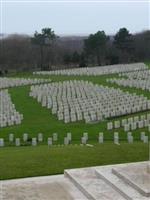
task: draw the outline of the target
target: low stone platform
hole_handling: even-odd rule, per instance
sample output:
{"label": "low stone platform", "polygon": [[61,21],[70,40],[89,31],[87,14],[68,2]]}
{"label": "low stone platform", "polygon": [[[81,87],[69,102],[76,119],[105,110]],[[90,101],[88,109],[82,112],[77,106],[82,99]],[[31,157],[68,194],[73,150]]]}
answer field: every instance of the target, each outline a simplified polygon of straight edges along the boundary
{"label": "low stone platform", "polygon": [[125,166],[117,167],[112,169],[112,172],[125,182],[130,185],[143,195],[147,197],[150,197],[150,173],[148,173],[147,165],[144,164],[146,163],[139,163],[138,165],[134,163]]}
{"label": "low stone platform", "polygon": [[18,179],[2,181],[0,181],[0,200],[75,200],[73,199],[80,200],[87,200],[87,199],[74,185],[68,179],[63,176],[65,175],[57,175],[53,176],[47,176],[30,178]]}
{"label": "low stone platform", "polygon": [[66,170],[65,169],[64,175],[48,176],[39,177],[31,178],[18,179],[5,181],[0,181],[0,199],[5,200],[89,200],[150,200],[150,194],[149,196],[150,186],[150,174],[147,169],[148,162],[139,162],[137,163],[122,164],[116,165],[111,165],[95,167]]}
{"label": "low stone platform", "polygon": [[122,164],[116,165],[112,165],[97,167],[86,168],[69,170],[65,170],[65,174],[77,187],[87,198],[94,200],[120,200],[124,199],[131,200],[150,200],[149,192],[150,190],[150,174],[147,169],[148,162],[139,162],[137,163]]}

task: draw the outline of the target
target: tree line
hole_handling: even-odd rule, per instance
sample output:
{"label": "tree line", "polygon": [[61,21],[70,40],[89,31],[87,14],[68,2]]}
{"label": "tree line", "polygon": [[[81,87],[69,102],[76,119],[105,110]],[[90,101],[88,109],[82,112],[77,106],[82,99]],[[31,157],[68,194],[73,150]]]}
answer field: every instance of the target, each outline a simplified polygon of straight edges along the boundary
{"label": "tree line", "polygon": [[150,32],[149,30],[134,34],[131,34],[126,28],[122,28],[113,36],[109,36],[103,31],[99,31],[86,37],[61,37],[56,35],[54,31],[50,28],[43,28],[40,33],[36,31],[32,37],[28,35],[20,35],[14,34],[3,37],[0,40],[1,44],[0,53],[0,69],[6,72],[9,70],[18,70],[22,71],[35,70],[49,70],[65,68],[96,66],[109,65],[121,63],[142,62],[146,61],[150,61]]}

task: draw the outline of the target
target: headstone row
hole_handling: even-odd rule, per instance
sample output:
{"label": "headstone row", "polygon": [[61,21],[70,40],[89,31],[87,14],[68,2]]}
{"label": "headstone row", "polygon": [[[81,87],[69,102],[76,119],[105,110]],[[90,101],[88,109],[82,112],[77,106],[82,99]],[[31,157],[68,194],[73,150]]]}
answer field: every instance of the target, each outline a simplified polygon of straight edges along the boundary
{"label": "headstone row", "polygon": [[[17,146],[17,147],[22,145],[21,142],[22,141],[21,138],[14,138],[13,134],[10,134],[9,137],[9,141],[14,142],[15,142],[15,146]],[[72,139],[72,135],[71,133],[67,133],[67,134],[64,138],[64,145],[68,145],[71,144]],[[54,133],[52,137],[48,137],[47,140],[47,142],[48,146],[52,146],[53,144],[56,140],[56,133]],[[89,140],[88,133],[85,132],[81,138],[81,144],[86,145]],[[141,132],[140,136],[140,140],[144,143],[148,143],[149,139],[145,132]],[[31,139],[31,145],[33,146],[37,146],[40,140],[41,143],[43,140],[43,136],[41,141],[41,136],[40,139],[35,137],[34,137],[32,138]],[[114,135],[113,140],[114,144],[119,144],[119,134],[118,132],[114,132]],[[98,136],[98,143],[102,144],[103,142],[104,144],[104,136],[103,132],[100,132]],[[133,137],[132,132],[127,132],[127,139],[128,143],[133,143]],[[0,147],[4,147],[5,145],[5,143],[4,138],[0,138]],[[26,142],[26,137],[25,140]],[[25,134],[24,135],[25,137]]]}
{"label": "headstone row", "polygon": [[124,118],[120,120],[111,121],[107,123],[107,130],[111,130],[116,129],[123,127],[125,132],[132,130],[137,130],[135,129],[141,128],[148,127],[149,132],[150,130],[150,113],[146,114],[144,114],[140,116],[128,117],[130,118]]}
{"label": "headstone row", "polygon": [[16,125],[20,124],[23,119],[23,115],[16,111],[15,106],[12,102],[10,95],[8,92],[8,90],[1,90],[0,93],[0,125],[1,129],[3,127],[9,126]]}
{"label": "headstone row", "polygon": [[41,103],[43,107],[48,107],[46,108],[51,109],[52,113],[57,115],[58,120],[62,120],[66,123],[79,121],[83,120],[87,123],[93,123],[101,121],[104,119],[112,117],[125,115],[138,112],[143,111],[150,109],[150,101],[147,97],[139,96],[135,94],[131,94],[128,92],[123,92],[122,90],[113,88],[106,87],[99,85],[94,85],[93,83],[86,81],[77,81],[75,80],[73,81],[56,82],[54,83],[41,85],[31,86],[30,96],[31,96]]}
{"label": "headstone row", "polygon": [[125,72],[119,73],[119,77],[127,77],[128,79],[132,79],[145,80],[150,79],[150,72],[149,68],[146,69],[133,71],[131,72]]}
{"label": "headstone row", "polygon": [[80,68],[66,69],[62,70],[48,71],[43,71],[33,72],[33,74],[40,75],[69,75],[67,76],[74,75],[94,75],[94,76],[107,74],[111,74],[125,72],[148,69],[148,67],[143,63],[135,63],[131,64],[124,64],[104,66],[98,67],[100,66],[88,68]]}
{"label": "headstone row", "polygon": [[0,89],[8,88],[13,87],[22,86],[36,84],[44,83],[52,81],[49,79],[45,79],[33,78],[35,79],[27,78],[9,78],[3,77],[1,78],[0,79]]}
{"label": "headstone row", "polygon": [[141,71],[128,72],[119,74],[120,77],[125,76],[125,78],[115,78],[107,79],[107,82],[112,83],[114,83],[120,86],[129,87],[134,87],[138,89],[146,90],[150,91],[150,70],[139,70]]}

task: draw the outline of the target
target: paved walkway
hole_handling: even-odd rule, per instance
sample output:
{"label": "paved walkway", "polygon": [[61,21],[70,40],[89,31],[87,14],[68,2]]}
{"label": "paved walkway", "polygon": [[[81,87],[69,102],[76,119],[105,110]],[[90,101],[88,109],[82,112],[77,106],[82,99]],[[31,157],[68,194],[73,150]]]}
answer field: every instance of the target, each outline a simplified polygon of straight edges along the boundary
{"label": "paved walkway", "polygon": [[28,178],[11,180],[3,181],[0,182],[1,188],[0,196],[0,200],[75,200],[87,200],[87,199],[70,181],[62,175],[57,175],[55,176],[48,176],[42,177]]}

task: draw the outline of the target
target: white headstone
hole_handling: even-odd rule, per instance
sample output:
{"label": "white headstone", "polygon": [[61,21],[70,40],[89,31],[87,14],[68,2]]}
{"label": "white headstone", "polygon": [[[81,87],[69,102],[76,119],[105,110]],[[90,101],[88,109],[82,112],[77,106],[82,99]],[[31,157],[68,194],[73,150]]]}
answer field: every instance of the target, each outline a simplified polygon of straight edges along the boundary
{"label": "white headstone", "polygon": [[72,139],[72,134],[71,133],[67,133],[67,137],[69,142],[70,143]]}
{"label": "white headstone", "polygon": [[139,120],[139,116],[135,116],[134,118],[134,122],[138,122]]}
{"label": "white headstone", "polygon": [[36,146],[37,144],[37,138],[32,138],[32,146]]}
{"label": "white headstone", "polygon": [[112,122],[108,122],[107,125],[107,130],[112,130],[113,128],[113,123]]}
{"label": "white headstone", "polygon": [[87,142],[87,138],[86,137],[82,137],[81,140],[81,141],[82,144],[86,144]]}
{"label": "white headstone", "polygon": [[51,146],[52,144],[52,138],[48,138],[48,146]]}
{"label": "white headstone", "polygon": [[99,137],[104,136],[103,132],[99,132]]}
{"label": "white headstone", "polygon": [[127,140],[131,135],[132,137],[132,132],[128,132],[127,135]]}
{"label": "white headstone", "polygon": [[131,130],[136,130],[137,126],[137,123],[136,122],[132,122],[131,125]]}
{"label": "white headstone", "polygon": [[15,140],[15,144],[16,146],[20,146],[20,138],[16,138]]}
{"label": "white headstone", "polygon": [[9,134],[9,142],[13,142],[14,140],[14,134]]}
{"label": "white headstone", "polygon": [[119,137],[119,133],[118,132],[114,132],[114,137]]}
{"label": "white headstone", "polygon": [[128,143],[133,143],[133,136],[132,135],[128,137]]}
{"label": "white headstone", "polygon": [[43,134],[42,133],[38,133],[38,142],[42,142],[43,140]]}
{"label": "white headstone", "polygon": [[53,141],[57,141],[58,139],[58,134],[57,133],[53,133]]}
{"label": "white headstone", "polygon": [[145,115],[141,115],[140,117],[143,122],[146,118],[146,116]]}
{"label": "white headstone", "polygon": [[26,142],[27,142],[28,138],[28,134],[26,133],[24,133],[23,136],[23,141]]}
{"label": "white headstone", "polygon": [[142,121],[138,121],[138,126],[139,128],[143,128],[144,124],[144,122]]}
{"label": "white headstone", "polygon": [[85,140],[88,140],[88,133],[84,132],[86,133],[83,133],[83,137],[87,139]]}
{"label": "white headstone", "polygon": [[4,147],[4,139],[2,138],[0,138],[0,147]]}
{"label": "white headstone", "polygon": [[127,119],[122,119],[121,124],[123,127],[126,123],[127,125]]}
{"label": "white headstone", "polygon": [[119,136],[118,132],[114,132],[114,143],[117,144],[119,143]]}
{"label": "white headstone", "polygon": [[69,144],[69,140],[68,137],[64,137],[64,145],[68,145]]}
{"label": "white headstone", "polygon": [[103,132],[99,133],[99,143],[103,143],[104,141],[103,133],[101,133]]}
{"label": "white headstone", "polygon": [[142,141],[143,141],[145,136],[145,132],[141,132],[141,135],[140,136]]}
{"label": "white headstone", "polygon": [[129,118],[128,119],[128,123],[132,123],[133,122],[133,118],[131,117]]}
{"label": "white headstone", "polygon": [[120,128],[120,121],[115,121],[114,124],[115,129],[116,128]]}
{"label": "white headstone", "polygon": [[144,120],[144,127],[148,127],[149,124],[149,120]]}
{"label": "white headstone", "polygon": [[129,124],[125,124],[124,127],[124,131],[126,132],[130,130],[130,125]]}
{"label": "white headstone", "polygon": [[144,136],[143,141],[144,143],[148,143],[148,136]]}

